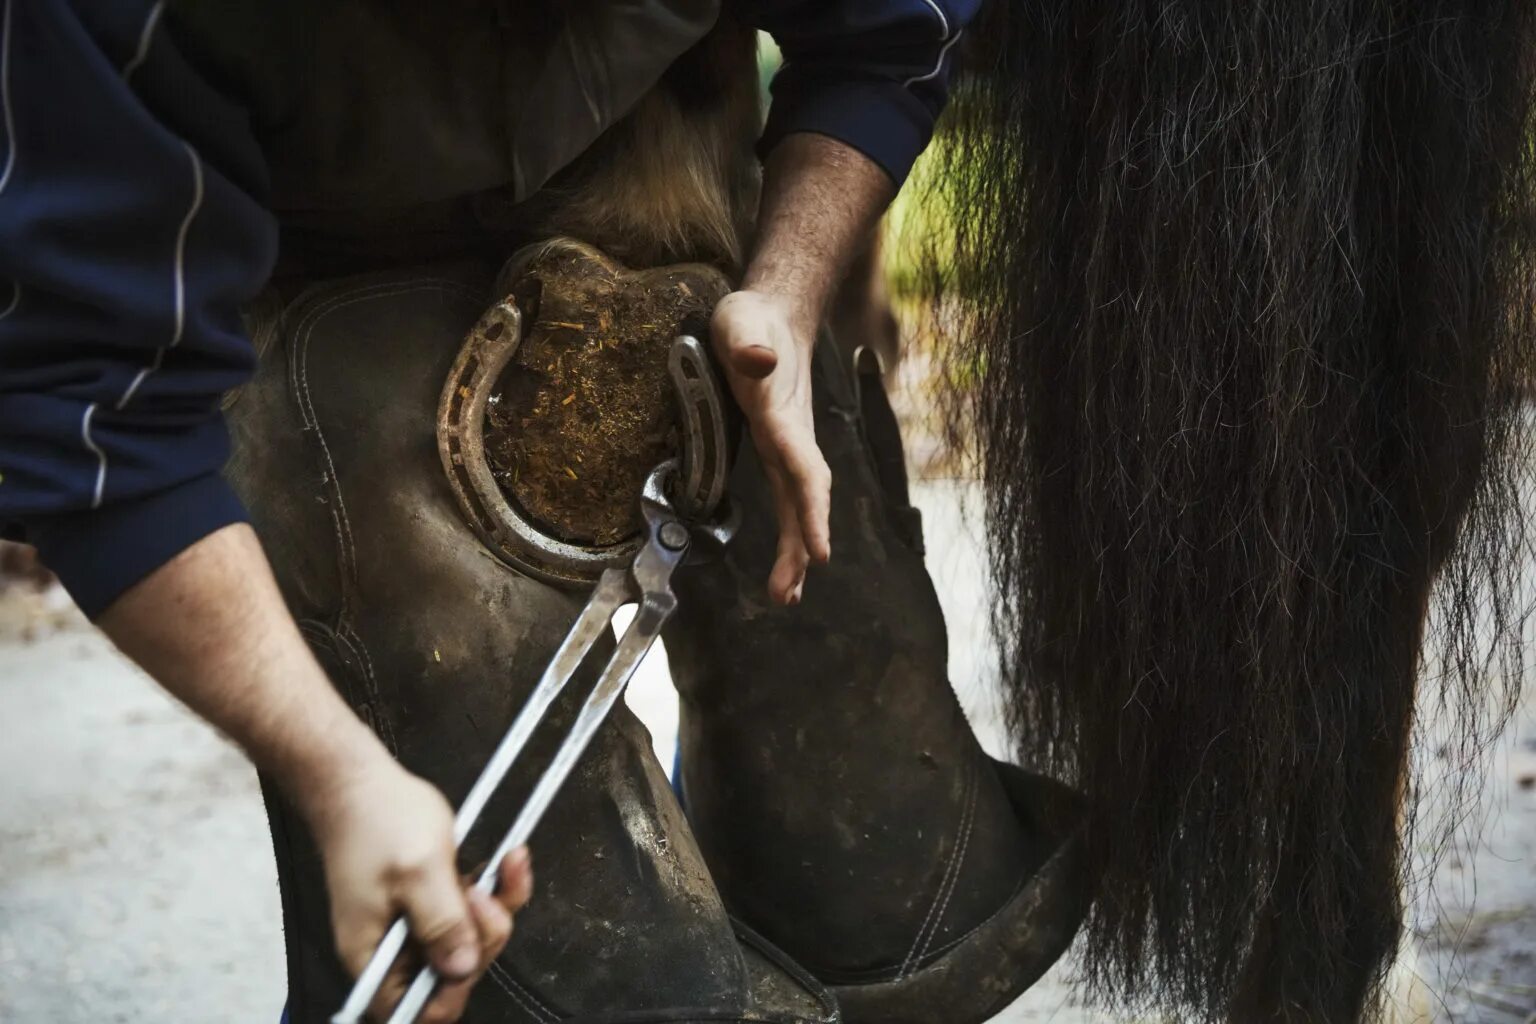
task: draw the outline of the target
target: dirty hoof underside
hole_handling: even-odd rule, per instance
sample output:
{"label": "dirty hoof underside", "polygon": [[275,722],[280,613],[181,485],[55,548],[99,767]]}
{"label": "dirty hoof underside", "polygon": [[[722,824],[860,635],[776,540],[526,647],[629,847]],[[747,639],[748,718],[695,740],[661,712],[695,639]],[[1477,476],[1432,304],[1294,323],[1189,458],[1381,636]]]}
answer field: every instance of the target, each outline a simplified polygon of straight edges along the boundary
{"label": "dirty hoof underside", "polygon": [[565,239],[523,250],[504,269],[499,288],[513,296],[524,318],[521,342],[486,406],[485,449],[491,471],[506,497],[543,530],[568,543],[607,546],[634,535],[641,527],[636,499],[649,472],[662,460],[680,453],[680,420],[667,369],[671,341],[681,332],[702,337],[714,305],[730,291],[726,278],[716,269],[695,263],[634,272],[589,246]]}

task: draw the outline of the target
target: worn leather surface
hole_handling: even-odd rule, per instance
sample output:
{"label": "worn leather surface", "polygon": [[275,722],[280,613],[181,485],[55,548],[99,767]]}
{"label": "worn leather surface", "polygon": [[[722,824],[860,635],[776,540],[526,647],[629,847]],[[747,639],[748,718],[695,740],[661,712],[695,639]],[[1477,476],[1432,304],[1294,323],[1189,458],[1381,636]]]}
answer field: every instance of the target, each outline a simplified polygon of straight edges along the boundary
{"label": "worn leather surface", "polygon": [[[291,608],[339,689],[403,762],[457,800],[467,790],[571,622],[583,597],[523,577],[490,555],[465,524],[442,475],[433,426],[439,393],[464,332],[485,307],[494,266],[454,266],[338,280],[313,287],[286,306],[275,323],[253,324],[264,351],[259,372],[229,410],[237,450],[228,472],[250,509]],[[639,723],[622,706],[607,723],[535,835],[536,893],[506,951],[472,1000],[468,1024],[533,1021],[836,1021],[835,1011],[819,988],[737,936]],[[292,1024],[325,1021],[342,1000],[348,981],[334,955],[320,865],[304,828],[281,799],[268,792],[288,939]],[[542,734],[484,816],[504,827],[555,736]],[[471,838],[461,863],[466,869],[487,857],[499,830],[485,827]],[[567,722],[574,702],[566,699],[551,720]]]}
{"label": "worn leather surface", "polygon": [[[744,447],[731,490],[746,512],[743,528],[724,561],[679,580],[680,614],[667,640],[671,665],[682,696],[682,773],[685,802],[705,856],[731,908],[841,993],[864,986],[886,986],[905,999],[900,1017],[844,1015],[851,1021],[932,1020],[952,1024],[984,1020],[1060,955],[1081,917],[1081,907],[1057,906],[1055,888],[1028,888],[1062,840],[1010,799],[995,764],[981,751],[947,681],[945,625],[903,502],[880,486],[860,424],[859,403],[842,350],[828,342],[819,347],[815,364],[815,427],[833,474],[831,563],[811,569],[800,605],[787,609],[771,604],[764,589],[777,537],[766,482],[748,445]],[[901,987],[941,961],[953,983]],[[1008,928],[987,930],[1002,915]]]}

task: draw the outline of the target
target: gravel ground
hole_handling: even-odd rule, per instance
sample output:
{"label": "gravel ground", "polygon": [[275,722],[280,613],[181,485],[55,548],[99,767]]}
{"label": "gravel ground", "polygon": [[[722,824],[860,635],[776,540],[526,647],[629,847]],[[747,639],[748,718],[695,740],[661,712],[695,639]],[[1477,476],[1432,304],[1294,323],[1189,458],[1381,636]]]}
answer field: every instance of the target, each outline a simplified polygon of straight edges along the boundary
{"label": "gravel ground", "polygon": [[[266,829],[253,774],[238,753],[128,665],[55,594],[40,596],[14,588],[0,593],[0,855],[0,1024],[223,1024],[275,1024],[282,1000],[283,965],[275,880]],[[1476,834],[1447,859],[1414,910],[1416,941],[1394,974],[1397,1022],[1457,1020],[1505,1024],[1536,1023],[1536,701],[1528,701],[1511,733],[1496,751]],[[977,551],[960,511],[961,488],[940,482],[921,485],[934,573],[950,621],[953,677],[984,741],[994,753],[1004,753],[998,714],[986,681],[987,647],[977,583],[983,577]],[[1072,994],[1068,959],[993,1024],[1109,1022],[1118,1019],[1080,1006]],[[629,694],[663,752],[670,750],[677,715],[662,656],[655,656]]]}

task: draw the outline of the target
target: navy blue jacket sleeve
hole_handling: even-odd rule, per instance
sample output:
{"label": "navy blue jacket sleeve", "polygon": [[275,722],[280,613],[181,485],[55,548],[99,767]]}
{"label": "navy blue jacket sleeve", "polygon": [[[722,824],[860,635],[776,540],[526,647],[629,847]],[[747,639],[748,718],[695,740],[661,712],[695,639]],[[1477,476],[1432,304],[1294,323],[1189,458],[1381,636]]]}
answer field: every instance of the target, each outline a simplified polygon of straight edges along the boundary
{"label": "navy blue jacket sleeve", "polygon": [[229,447],[219,408],[223,394],[249,377],[254,357],[239,320],[239,307],[263,286],[276,253],[276,227],[260,200],[266,172],[243,112],[201,82],[157,24],[162,3],[95,0],[2,0],[0,176],[0,526],[34,544],[87,614],[96,615],[129,587],[201,537],[244,516],[242,507],[219,475]]}
{"label": "navy blue jacket sleeve", "polygon": [[832,136],[863,152],[883,168],[899,186],[932,136],[934,124],[946,103],[953,54],[965,28],[976,16],[982,0],[748,0],[746,13],[753,23],[773,35],[784,55],[784,65],[772,84],[772,102],[762,144],[765,152],[789,132],[808,131]]}

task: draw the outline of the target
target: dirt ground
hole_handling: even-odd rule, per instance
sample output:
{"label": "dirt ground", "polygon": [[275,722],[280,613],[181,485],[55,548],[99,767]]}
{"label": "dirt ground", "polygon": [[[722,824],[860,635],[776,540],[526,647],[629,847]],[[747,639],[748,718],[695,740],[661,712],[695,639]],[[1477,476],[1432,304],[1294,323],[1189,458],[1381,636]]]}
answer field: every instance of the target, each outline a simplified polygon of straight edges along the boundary
{"label": "dirt ground", "polygon": [[[283,1001],[284,970],[273,864],[254,776],[239,754],[127,664],[54,593],[41,595],[13,587],[0,593],[0,952],[0,1021],[4,1024],[275,1024]],[[1393,977],[1397,1022],[1456,1020],[1504,1024],[1536,1023],[1536,700],[1528,699],[1511,733],[1493,754],[1485,801],[1458,849],[1418,895],[1413,909],[1414,939]],[[986,680],[988,659],[980,593],[981,563],[961,507],[967,488],[934,481],[920,486],[934,573],[951,624],[952,672],[976,726],[993,752],[1004,753],[999,722]],[[1120,1018],[1079,1005],[1070,983],[1070,958],[993,1024],[1112,1022]],[[629,698],[651,727],[659,752],[670,751],[677,713],[660,653],[644,669]]]}

